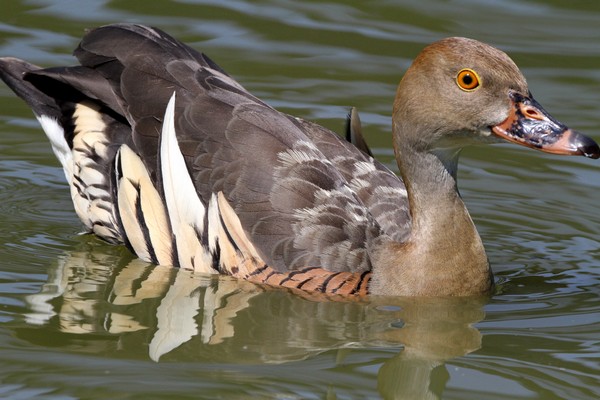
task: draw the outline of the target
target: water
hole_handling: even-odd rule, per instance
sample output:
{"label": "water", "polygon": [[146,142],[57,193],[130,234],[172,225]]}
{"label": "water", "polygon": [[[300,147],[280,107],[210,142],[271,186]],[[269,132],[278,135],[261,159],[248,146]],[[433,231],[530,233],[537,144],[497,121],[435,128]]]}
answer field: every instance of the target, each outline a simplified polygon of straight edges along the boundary
{"label": "water", "polygon": [[[318,399],[382,398],[431,399],[596,399],[600,393],[600,214],[598,210],[600,168],[593,160],[551,156],[509,145],[468,149],[462,154],[460,188],[483,238],[499,285],[498,293],[489,299],[425,300],[372,299],[364,302],[336,302],[256,287],[248,283],[153,266],[136,260],[122,247],[109,246],[92,237],[79,235],[80,225],[72,209],[66,184],[47,142],[27,107],[0,85],[0,397],[15,399],[135,398]],[[44,66],[73,63],[71,52],[85,28],[121,21],[156,25],[206,53],[255,94],[281,110],[313,120],[339,132],[349,105],[358,106],[368,139],[378,157],[393,167],[390,144],[390,110],[397,82],[412,59],[425,44],[445,36],[470,36],[503,48],[521,66],[537,99],[560,120],[600,140],[600,65],[600,3],[583,1],[432,1],[408,2],[178,1],[166,2],[21,0],[2,3],[0,17],[0,55],[16,56]]]}

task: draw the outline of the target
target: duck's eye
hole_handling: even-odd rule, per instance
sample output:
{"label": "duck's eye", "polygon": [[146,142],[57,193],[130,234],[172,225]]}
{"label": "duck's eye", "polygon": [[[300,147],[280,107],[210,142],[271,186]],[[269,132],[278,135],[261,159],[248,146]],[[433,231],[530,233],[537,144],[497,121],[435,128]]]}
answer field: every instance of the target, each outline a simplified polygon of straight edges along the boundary
{"label": "duck's eye", "polygon": [[474,70],[470,69],[462,69],[457,75],[456,82],[460,89],[467,91],[472,91],[476,89],[480,86],[480,80],[477,74]]}

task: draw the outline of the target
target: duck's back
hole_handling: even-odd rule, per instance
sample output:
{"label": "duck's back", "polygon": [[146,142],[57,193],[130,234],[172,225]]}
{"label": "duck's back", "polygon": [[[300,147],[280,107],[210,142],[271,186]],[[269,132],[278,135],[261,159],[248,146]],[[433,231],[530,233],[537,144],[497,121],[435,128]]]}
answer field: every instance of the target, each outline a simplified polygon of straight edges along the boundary
{"label": "duck's back", "polygon": [[[71,185],[76,211],[88,228],[111,242],[125,242],[143,259],[203,270],[232,273],[232,262],[248,258],[279,273],[312,269],[358,274],[370,271],[369,243],[384,236],[402,242],[410,230],[405,188],[401,181],[385,167],[324,127],[280,113],[250,94],[207,57],[158,30],[135,25],[113,25],[95,29],[86,35],[75,53],[82,66],[38,70],[33,66],[10,58],[2,61],[3,79],[32,106],[50,138]],[[28,72],[20,82],[19,72]]]}

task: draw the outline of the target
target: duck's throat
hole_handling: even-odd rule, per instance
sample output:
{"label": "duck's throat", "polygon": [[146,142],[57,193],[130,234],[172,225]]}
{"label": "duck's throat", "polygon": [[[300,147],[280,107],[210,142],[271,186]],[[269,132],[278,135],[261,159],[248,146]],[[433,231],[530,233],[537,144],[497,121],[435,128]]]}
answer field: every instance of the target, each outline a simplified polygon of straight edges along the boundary
{"label": "duck's throat", "polygon": [[[374,265],[374,280],[371,285],[375,291],[398,295],[419,295],[436,296],[481,294],[490,290],[493,281],[482,242],[462,200],[457,190],[456,181],[456,165],[459,151],[421,152],[410,149],[397,149],[399,166],[407,189],[412,220],[411,235],[405,244],[392,243],[384,244]],[[378,272],[382,272],[388,282],[384,285],[377,282]]]}

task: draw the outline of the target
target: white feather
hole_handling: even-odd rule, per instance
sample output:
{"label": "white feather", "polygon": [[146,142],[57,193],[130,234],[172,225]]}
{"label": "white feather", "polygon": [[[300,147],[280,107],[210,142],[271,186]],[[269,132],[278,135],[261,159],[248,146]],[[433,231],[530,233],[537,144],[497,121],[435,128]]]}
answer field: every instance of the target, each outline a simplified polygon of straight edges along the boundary
{"label": "white feather", "polygon": [[161,170],[165,199],[169,217],[175,237],[180,267],[192,269],[203,272],[215,272],[211,266],[211,258],[207,249],[203,249],[197,233],[202,233],[204,229],[204,217],[207,210],[198,196],[177,141],[174,122],[175,104],[176,97],[174,92],[167,106],[165,113],[161,135],[160,150]]}
{"label": "white feather", "polygon": [[37,116],[36,117],[51,143],[53,151],[63,168],[68,183],[71,185],[73,173],[73,164],[72,153],[64,136],[64,130],[57,120],[45,115]]}

